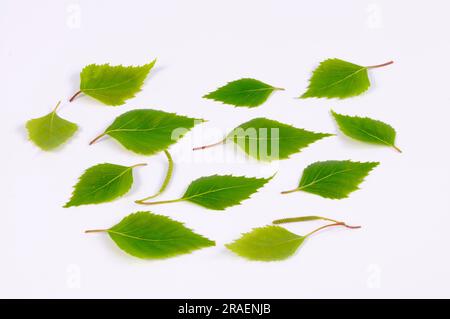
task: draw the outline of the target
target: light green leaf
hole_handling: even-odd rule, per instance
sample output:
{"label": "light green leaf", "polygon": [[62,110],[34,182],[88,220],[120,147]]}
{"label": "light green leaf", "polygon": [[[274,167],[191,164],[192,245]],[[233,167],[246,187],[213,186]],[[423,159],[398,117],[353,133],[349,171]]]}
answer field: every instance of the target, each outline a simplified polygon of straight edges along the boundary
{"label": "light green leaf", "polygon": [[185,193],[181,198],[172,200],[167,200],[155,202],[147,202],[137,201],[137,203],[147,205],[152,205],[185,201],[191,202],[212,210],[224,210],[225,208],[240,204],[243,200],[247,199],[260,188],[266,184],[272,177],[268,178],[250,178],[242,176],[220,175],[211,175],[213,176],[202,177],[192,182],[191,183]]}
{"label": "light green leaf", "polygon": [[231,140],[235,143],[250,156],[259,160],[265,161],[269,161],[281,159],[287,159],[291,155],[298,152],[312,143],[325,137],[331,136],[334,134],[322,133],[317,133],[298,128],[272,120],[264,118],[256,118],[240,125],[236,128],[227,136],[227,140]]}
{"label": "light green leaf", "polygon": [[380,164],[377,162],[363,162],[341,161],[331,160],[329,161],[317,162],[308,166],[304,171],[298,187],[295,189],[283,192],[283,194],[299,191],[303,191],[319,195],[326,198],[337,199],[346,198],[352,192],[358,189],[358,185],[360,184],[373,168]]}
{"label": "light green leaf", "polygon": [[246,234],[232,243],[226,245],[227,248],[240,256],[251,260],[266,261],[274,261],[287,259],[295,253],[306,237],[297,235],[279,226],[267,226],[265,227],[257,228]]}
{"label": "light green leaf", "polygon": [[96,99],[101,102],[107,105],[116,106],[124,104],[126,100],[135,96],[140,90],[149,72],[153,67],[156,61],[156,59],[150,63],[140,66],[129,66],[125,67],[121,65],[117,66],[111,66],[108,64],[97,65],[91,64],[84,67],[80,75],[80,91],[75,94],[71,99],[71,101],[81,92]]}
{"label": "light green leaf", "polygon": [[133,180],[132,169],[139,166],[143,166],[147,164],[139,164],[127,167],[128,166],[114,165],[116,164],[102,163],[88,168],[79,179],[78,183],[74,186],[74,190],[71,199],[63,206],[65,207],[78,206],[88,204],[95,204],[109,202],[127,193],[132,186]]}
{"label": "light green leaf", "polygon": [[383,64],[367,67],[358,65],[338,59],[328,59],[320,63],[313,73],[307,91],[300,97],[303,98],[315,97],[320,98],[347,98],[359,95],[369,89],[370,83],[367,70],[385,66],[393,63],[392,61]]}
{"label": "light green leaf", "polygon": [[120,249],[133,256],[145,259],[157,259],[166,258],[189,253],[195,250],[207,247],[215,246],[215,242],[195,233],[191,230],[187,228],[181,223],[164,216],[155,214],[148,212],[136,212],[124,218],[121,222],[109,229],[103,230],[89,230],[85,233],[103,232],[107,232]]}
{"label": "light green leaf", "polygon": [[233,81],[202,97],[209,99],[240,107],[244,106],[247,107],[255,107],[261,105],[266,101],[273,91],[278,90],[285,90],[281,88],[277,88],[257,80],[249,78],[244,78],[239,80]]}
{"label": "light green leaf", "polygon": [[157,153],[166,149],[180,138],[198,122],[203,122],[203,120],[191,118],[161,111],[148,109],[137,109],[125,113],[117,117],[111,125],[100,135],[95,138],[90,144],[92,144],[103,136],[108,135],[116,140],[129,150],[139,154],[150,155]]}
{"label": "light green leaf", "polygon": [[334,134],[322,133],[317,133],[298,128],[272,120],[264,118],[256,118],[240,125],[231,131],[223,141],[209,145],[194,148],[194,150],[199,150],[204,149],[231,141],[233,142],[250,156],[258,160],[265,161],[270,161],[290,158],[288,157],[306,147],[310,144],[325,137],[332,136]]}
{"label": "light green leaf", "polygon": [[25,124],[28,131],[29,139],[36,145],[43,150],[48,151],[56,148],[66,142],[77,131],[78,127],[75,123],[70,122],[60,117],[56,113],[57,109],[61,102],[59,102],[52,112],[42,117],[30,120]]}
{"label": "light green leaf", "polygon": [[396,131],[389,125],[383,122],[365,117],[349,116],[336,113],[332,111],[332,114],[336,121],[341,131],[346,135],[354,139],[364,142],[389,146],[400,152],[402,151],[395,145]]}

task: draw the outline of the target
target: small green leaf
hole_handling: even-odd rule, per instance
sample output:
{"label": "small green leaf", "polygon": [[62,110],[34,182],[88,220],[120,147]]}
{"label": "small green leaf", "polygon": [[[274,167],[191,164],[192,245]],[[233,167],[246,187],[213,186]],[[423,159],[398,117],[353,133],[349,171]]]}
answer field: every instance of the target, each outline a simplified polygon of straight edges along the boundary
{"label": "small green leaf", "polygon": [[[156,60],[142,66],[129,66],[125,67],[121,65],[117,66],[111,66],[108,64],[97,65],[91,64],[84,67],[80,75],[80,92],[92,97],[107,105],[116,106],[124,104],[126,100],[133,97],[140,91],[144,81],[148,74],[155,64]],[[79,93],[78,91],[71,99],[71,102]]]}
{"label": "small green leaf", "polygon": [[56,113],[57,109],[61,102],[59,102],[52,112],[42,117],[30,120],[25,124],[28,131],[29,139],[36,145],[43,150],[48,151],[56,148],[66,142],[77,131],[78,127],[75,123],[70,122],[60,117]]}
{"label": "small green leaf", "polygon": [[215,242],[195,233],[191,230],[187,228],[181,223],[164,216],[155,214],[148,212],[136,212],[124,218],[121,222],[109,229],[105,230],[89,230],[85,233],[102,232],[107,232],[120,249],[133,256],[145,259],[157,259],[166,258],[189,253],[195,250],[207,247],[215,246]]}
{"label": "small green leaf", "polygon": [[341,131],[346,135],[354,139],[364,142],[375,144],[389,146],[400,152],[402,151],[395,145],[396,131],[389,125],[383,122],[365,117],[349,116],[336,113],[332,110],[332,114],[336,121]]}
{"label": "small green leaf", "polygon": [[352,192],[358,189],[358,185],[360,184],[373,168],[380,164],[377,162],[363,162],[341,161],[330,160],[330,161],[317,162],[308,166],[304,171],[298,188],[283,192],[283,194],[299,191],[303,191],[319,195],[326,198],[337,199],[346,198]]}
{"label": "small green leaf", "polygon": [[307,90],[300,98],[308,98],[312,97],[323,98],[347,98],[359,95],[366,91],[369,87],[370,83],[367,70],[385,66],[393,63],[392,61],[383,64],[367,67],[358,65],[338,59],[327,59],[318,66],[313,73]]}
{"label": "small green leaf", "polygon": [[265,161],[270,161],[289,158],[293,154],[308,146],[308,145],[325,137],[332,136],[334,134],[322,133],[317,133],[298,128],[272,120],[264,118],[256,118],[240,125],[231,131],[223,141],[209,145],[194,148],[194,150],[199,150],[204,149],[230,141],[236,144],[250,156],[258,160]]}
{"label": "small green leaf", "polygon": [[109,135],[123,145],[125,148],[138,154],[151,155],[155,154],[166,149],[180,138],[198,122],[202,122],[203,120],[196,119],[156,110],[146,109],[137,109],[125,113],[117,117],[114,121],[103,133],[89,143],[92,144],[103,136]]}
{"label": "small green leaf", "polygon": [[281,159],[287,159],[291,155],[298,152],[312,143],[326,137],[332,136],[334,134],[322,133],[317,133],[298,128],[272,120],[264,118],[256,118],[240,125],[231,132],[226,138],[232,141],[236,144],[250,156],[259,160],[265,161],[269,161]]}
{"label": "small green leaf", "polygon": [[268,178],[250,178],[242,176],[220,175],[211,175],[213,176],[202,177],[192,182],[182,197],[178,199],[153,202],[147,202],[137,201],[137,204],[152,205],[185,201],[191,202],[212,210],[223,210],[228,207],[234,206],[240,204],[243,200],[247,199],[260,188],[266,184],[272,177]]}
{"label": "small green leaf", "polygon": [[249,78],[244,78],[239,80],[233,81],[202,97],[209,99],[240,107],[255,107],[261,105],[266,101],[273,91],[278,90],[283,90],[285,89],[277,88],[257,80]]}
{"label": "small green leaf", "polygon": [[239,239],[225,246],[239,256],[252,260],[265,261],[272,261],[283,260],[293,255],[304,241],[306,237],[297,235],[279,226],[268,226],[254,229],[250,232],[245,234]]}
{"label": "small green leaf", "polygon": [[138,166],[142,166],[147,164],[139,164],[128,167],[124,166],[106,163],[102,163],[88,168],[79,179],[78,183],[74,186],[74,190],[71,199],[63,206],[66,207],[77,206],[89,204],[95,204],[109,202],[127,193],[132,186],[133,180],[132,169]]}

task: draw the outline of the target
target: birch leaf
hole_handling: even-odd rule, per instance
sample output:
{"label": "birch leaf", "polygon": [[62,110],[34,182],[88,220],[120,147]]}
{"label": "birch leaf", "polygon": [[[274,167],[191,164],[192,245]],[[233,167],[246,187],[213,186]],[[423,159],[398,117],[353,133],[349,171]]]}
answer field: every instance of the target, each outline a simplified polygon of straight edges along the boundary
{"label": "birch leaf", "polygon": [[298,152],[309,145],[325,137],[333,136],[333,134],[313,132],[298,128],[272,120],[264,118],[256,118],[240,125],[236,128],[227,136],[227,140],[231,140],[236,144],[250,156],[258,160],[265,161],[269,161],[283,159],[287,159],[291,155]]}
{"label": "birch leaf", "polygon": [[283,260],[293,255],[304,241],[306,237],[295,234],[279,226],[267,226],[265,227],[257,228],[248,233],[241,235],[243,236],[232,243],[226,245],[227,248],[240,256],[251,260],[266,261],[272,261]]}
{"label": "birch leaf", "polygon": [[379,164],[378,162],[363,162],[341,161],[331,160],[329,161],[316,162],[308,166],[304,171],[298,187],[292,190],[281,192],[284,194],[299,191],[303,191],[319,195],[326,198],[337,199],[346,198],[352,192],[358,189],[359,184],[363,182],[364,178],[368,175],[371,170]]}
{"label": "birch leaf", "polygon": [[164,150],[173,144],[195,125],[198,122],[202,122],[203,120],[191,118],[161,111],[148,109],[137,109],[125,113],[117,117],[111,125],[100,135],[95,138],[90,144],[92,144],[103,136],[108,135],[115,139],[127,149],[139,154],[152,155]]}
{"label": "birch leaf", "polygon": [[258,106],[262,104],[266,101],[273,91],[278,90],[285,90],[281,88],[277,88],[257,80],[249,78],[245,78],[233,81],[202,97],[210,99],[239,107],[249,107],[249,108]]}
{"label": "birch leaf", "polygon": [[231,131],[223,141],[209,145],[194,148],[194,150],[204,149],[230,141],[234,143],[250,156],[258,160],[265,161],[270,161],[290,158],[292,154],[296,153],[310,144],[325,137],[332,136],[334,134],[312,132],[272,120],[264,118],[256,118],[240,125]]}
{"label": "birch leaf", "polygon": [[102,163],[89,168],[80,176],[78,183],[74,186],[74,190],[71,199],[63,206],[66,207],[77,206],[89,204],[95,204],[109,202],[127,193],[131,188],[133,181],[132,169],[136,167],[145,165],[147,164],[139,164],[127,167],[128,166],[114,165],[116,164]]}
{"label": "birch leaf", "polygon": [[366,91],[370,86],[370,82],[368,76],[368,70],[385,66],[394,63],[391,61],[383,64],[371,66],[362,66],[358,65],[338,59],[328,59],[320,63],[320,64],[314,71],[307,90],[300,98],[308,98],[312,97],[323,98],[338,98],[343,99],[359,95]]}
{"label": "birch leaf", "polygon": [[74,135],[78,128],[76,124],[59,117],[56,113],[57,109],[61,102],[59,102],[52,112],[42,117],[30,120],[25,124],[28,131],[29,139],[38,147],[45,151],[49,151],[54,149],[63,144]]}
{"label": "birch leaf", "polygon": [[155,64],[156,60],[142,66],[111,66],[108,64],[96,65],[98,64],[91,64],[84,67],[80,75],[80,91],[75,94],[70,100],[71,101],[80,93],[90,96],[99,101],[107,105],[116,106],[124,104],[126,100],[133,97],[140,91],[144,81],[148,74]]}
{"label": "birch leaf", "polygon": [[140,258],[147,259],[157,259],[166,258],[188,253],[202,248],[214,246],[215,242],[195,233],[191,230],[185,227],[182,223],[173,220],[165,216],[155,214],[148,212],[136,212],[126,217],[118,224],[108,229],[102,230],[89,230],[85,233],[103,232],[107,232],[112,240],[116,243],[118,247],[130,255]]}
{"label": "birch leaf", "polygon": [[388,146],[393,148],[399,152],[402,152],[395,144],[396,132],[393,127],[383,122],[365,117],[349,116],[336,113],[332,111],[332,114],[336,121],[341,131],[346,135],[352,138],[363,142]]}
{"label": "birch leaf", "polygon": [[243,200],[247,199],[260,188],[266,184],[272,177],[268,178],[250,178],[242,176],[220,175],[211,175],[213,176],[202,177],[192,182],[191,183],[182,197],[178,199],[153,202],[147,202],[137,201],[138,204],[151,205],[169,203],[184,201],[188,201],[212,210],[223,210],[226,208],[240,204]]}

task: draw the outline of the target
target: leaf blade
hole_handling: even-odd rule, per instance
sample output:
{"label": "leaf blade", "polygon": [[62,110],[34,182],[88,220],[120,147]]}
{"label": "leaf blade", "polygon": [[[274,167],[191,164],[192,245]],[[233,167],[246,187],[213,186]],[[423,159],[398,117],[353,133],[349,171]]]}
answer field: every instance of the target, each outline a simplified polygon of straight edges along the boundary
{"label": "leaf blade", "polygon": [[340,130],[346,135],[356,140],[368,143],[388,146],[391,147],[395,147],[396,132],[393,127],[381,121],[365,117],[351,116],[339,114],[333,111],[331,111],[334,118],[337,123]]}
{"label": "leaf blade", "polygon": [[294,254],[302,244],[304,241],[305,237],[297,235],[279,226],[264,226],[266,227],[255,228],[251,232],[243,234],[242,237],[229,244],[225,244],[227,248],[236,254],[249,260],[262,261],[278,261],[286,259]]}
{"label": "leaf blade", "polygon": [[299,98],[308,98],[312,97],[323,98],[336,98],[343,99],[359,95],[366,91],[370,86],[370,82],[368,76],[367,68],[362,66],[338,59],[328,59],[321,62],[319,66],[314,70],[308,87],[305,93],[303,93]]}
{"label": "leaf blade", "polygon": [[264,103],[274,91],[283,89],[274,87],[258,80],[250,78],[244,78],[230,82],[214,91],[203,96],[203,98],[210,99],[238,107],[250,107],[248,108],[256,107]]}
{"label": "leaf blade", "polygon": [[108,234],[120,249],[132,256],[145,259],[156,259],[167,258],[183,254],[186,254],[198,249],[214,246],[215,242],[195,233],[191,230],[185,227],[182,223],[173,220],[165,216],[155,214],[148,212],[137,212],[127,216],[119,223],[107,230]]}
{"label": "leaf blade", "polygon": [[267,183],[272,178],[250,178],[242,176],[222,175],[213,175],[199,178],[191,183],[180,200],[186,200],[209,209],[218,210],[223,210],[229,207],[240,204],[243,200],[247,199]]}
{"label": "leaf blade", "polygon": [[75,133],[78,129],[77,125],[60,117],[56,113],[56,107],[52,112],[42,117],[29,120],[26,124],[29,139],[38,147],[45,151],[50,151],[60,146],[68,141]]}
{"label": "leaf blade", "polygon": [[276,121],[265,118],[255,118],[238,126],[227,136],[227,140],[231,140],[243,150],[248,155],[258,160],[265,161],[269,161],[289,158],[293,154],[298,152],[315,142],[326,137],[333,136],[333,134],[323,133],[318,133],[298,128]]}
{"label": "leaf blade", "polygon": [[307,167],[303,172],[298,188],[292,191],[300,190],[321,196],[325,198],[336,199],[340,199],[348,197],[349,194],[358,189],[359,184],[363,182],[364,179],[372,169],[380,164],[377,162],[363,162],[341,161],[332,160],[328,161],[316,162]]}
{"label": "leaf blade", "polygon": [[103,135],[107,134],[116,140],[127,149],[138,154],[149,155],[155,154],[166,149],[180,138],[198,122],[202,122],[203,120],[191,118],[157,110],[145,109],[138,109],[126,112],[116,118],[111,125],[107,127]]}
{"label": "leaf blade", "polygon": [[136,93],[140,92],[145,79],[156,62],[156,59],[151,62],[142,66],[129,66],[125,67],[121,65],[115,66],[111,66],[108,64],[96,65],[98,64],[92,64],[85,66],[80,74],[80,91],[107,105],[116,106],[124,104],[127,99],[134,97]]}
{"label": "leaf blade", "polygon": [[131,188],[133,181],[132,169],[137,165],[131,167],[107,163],[101,163],[93,166],[87,169],[80,177],[74,188],[72,195],[68,202],[63,207],[65,208],[89,204],[97,204],[111,201],[126,194]]}

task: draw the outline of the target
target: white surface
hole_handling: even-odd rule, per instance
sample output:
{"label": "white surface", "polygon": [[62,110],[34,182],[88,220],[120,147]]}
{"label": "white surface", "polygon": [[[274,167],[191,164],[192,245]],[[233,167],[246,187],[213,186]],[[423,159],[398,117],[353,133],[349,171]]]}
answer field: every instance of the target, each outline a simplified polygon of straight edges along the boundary
{"label": "white surface", "polygon": [[[448,245],[450,238],[448,121],[450,114],[448,80],[450,48],[448,37],[450,5],[447,1],[138,1],[24,1],[2,0],[0,6],[2,154],[0,233],[0,297],[134,297],[157,298],[234,297],[258,298],[343,297],[450,297],[450,261]],[[135,108],[155,108],[210,120],[205,125],[199,126],[171,149],[177,162],[172,182],[161,200],[180,196],[191,180],[204,175],[226,173],[267,176],[278,170],[276,178],[244,204],[221,212],[210,211],[188,203],[154,206],[152,210],[184,222],[196,231],[217,241],[217,247],[162,261],[143,261],[125,255],[103,234],[83,235],[85,229],[111,226],[130,213],[147,208],[134,205],[133,200],[156,191],[166,169],[163,154],[147,158],[127,152],[110,138],[90,147],[87,142],[103,130],[117,115]],[[342,113],[369,116],[391,123],[398,131],[398,144],[404,153],[351,141],[341,135],[318,142],[288,160],[270,165],[247,161],[226,146],[192,154],[190,147],[216,141],[218,128],[222,132],[254,117],[263,116],[315,131],[337,132],[329,113],[330,108]],[[66,100],[77,90],[80,69],[89,63],[142,64],[158,56],[158,65],[146,82],[143,91],[125,105],[115,108],[105,106],[85,96],[63,105],[59,115],[79,124],[80,130],[68,145],[55,152],[43,153],[27,140],[24,124],[27,120],[47,114],[59,99]],[[318,214],[364,226],[361,230],[331,230],[316,235],[292,258],[283,262],[271,263],[248,262],[231,254],[222,246],[252,228],[269,224],[274,218]],[[376,160],[381,162],[358,191],[345,200],[335,201],[304,193],[280,195],[279,191],[295,187],[305,166],[315,161],[329,159]],[[394,60],[394,65],[371,72],[372,87],[366,95],[341,101],[321,99],[293,99],[305,90],[311,71],[320,61],[330,57],[338,57],[364,66]],[[102,162],[130,165],[144,161],[150,165],[135,171],[136,184],[127,196],[113,203],[62,209],[78,176],[91,165]],[[287,90],[275,93],[265,105],[254,109],[238,109],[200,98],[206,93],[227,82],[248,75]],[[300,234],[318,225],[313,223],[287,227]]]}

